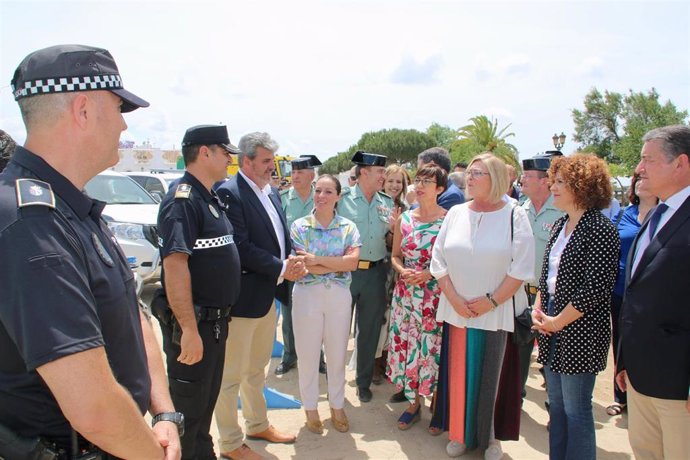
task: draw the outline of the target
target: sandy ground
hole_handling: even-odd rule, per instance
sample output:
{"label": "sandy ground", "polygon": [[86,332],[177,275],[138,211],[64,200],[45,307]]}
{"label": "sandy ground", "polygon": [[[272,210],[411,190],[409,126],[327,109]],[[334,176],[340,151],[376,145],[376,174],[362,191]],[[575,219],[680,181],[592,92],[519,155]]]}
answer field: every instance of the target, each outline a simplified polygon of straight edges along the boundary
{"label": "sandy ground", "polygon": [[[429,410],[423,410],[422,420],[407,431],[398,431],[396,421],[406,407],[405,403],[392,404],[387,401],[395,391],[393,384],[372,385],[373,399],[368,403],[362,403],[358,400],[354,383],[355,373],[348,370],[347,377],[345,410],[350,421],[350,432],[341,433],[332,428],[326,393],[327,389],[325,376],[321,375],[319,411],[325,426],[324,435],[317,435],[309,432],[304,425],[304,413],[302,409],[269,409],[269,422],[280,430],[297,434],[297,442],[290,445],[274,444],[258,441],[246,440],[247,444],[261,455],[270,459],[448,459],[445,448],[448,441],[447,432],[433,438],[426,431],[430,418]],[[504,459],[548,459],[548,433],[545,428],[548,416],[543,404],[546,391],[541,387],[542,379],[537,365],[533,362],[530,372],[526,399],[522,411],[520,441],[503,442]],[[606,371],[599,375],[595,386],[593,402],[597,443],[597,458],[604,460],[631,459],[632,453],[627,436],[627,416],[609,417],[604,410],[612,402],[612,359],[609,355],[609,365]],[[272,358],[267,369],[267,386],[299,399],[298,377],[296,369],[277,377],[273,371],[280,362],[280,358]],[[470,452],[460,458],[483,459],[483,452]],[[156,286],[146,286],[143,297],[146,302]],[[214,422],[211,434],[217,439],[217,430]],[[353,340],[349,341],[349,354],[353,348]]]}

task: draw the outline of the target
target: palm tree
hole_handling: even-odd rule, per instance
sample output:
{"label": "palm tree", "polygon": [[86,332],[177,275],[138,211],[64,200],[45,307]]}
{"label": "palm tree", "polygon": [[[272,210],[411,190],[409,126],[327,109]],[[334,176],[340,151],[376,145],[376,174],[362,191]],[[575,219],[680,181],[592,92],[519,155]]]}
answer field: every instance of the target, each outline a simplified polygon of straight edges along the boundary
{"label": "palm tree", "polygon": [[489,151],[506,162],[519,168],[518,156],[518,152],[516,147],[505,140],[516,134],[505,131],[511,126],[510,124],[499,130],[498,124],[498,120],[490,119],[483,115],[470,118],[471,124],[461,127],[458,131],[459,140],[455,142],[457,145],[451,150],[457,150],[463,152],[467,152],[472,151],[474,155],[485,151]]}

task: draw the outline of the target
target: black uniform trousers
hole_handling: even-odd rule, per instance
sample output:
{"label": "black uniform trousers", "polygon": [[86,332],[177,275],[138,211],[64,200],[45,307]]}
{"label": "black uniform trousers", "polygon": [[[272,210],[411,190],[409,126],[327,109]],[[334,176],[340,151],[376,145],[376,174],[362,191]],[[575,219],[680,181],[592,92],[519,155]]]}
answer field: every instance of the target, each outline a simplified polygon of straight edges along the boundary
{"label": "black uniform trousers", "polygon": [[[187,365],[176,361],[181,351],[180,346],[172,342],[172,325],[160,323],[163,340],[163,346],[166,356],[170,392],[176,410],[183,413],[185,418],[185,433],[181,439],[182,459],[207,460],[216,460],[213,445],[213,440],[209,433],[214,410],[220,389],[222,379],[225,355],[225,348],[228,332],[228,318],[212,321],[202,321],[198,323],[198,329],[204,347],[202,360],[193,365]],[[217,324],[218,338],[214,328]]]}

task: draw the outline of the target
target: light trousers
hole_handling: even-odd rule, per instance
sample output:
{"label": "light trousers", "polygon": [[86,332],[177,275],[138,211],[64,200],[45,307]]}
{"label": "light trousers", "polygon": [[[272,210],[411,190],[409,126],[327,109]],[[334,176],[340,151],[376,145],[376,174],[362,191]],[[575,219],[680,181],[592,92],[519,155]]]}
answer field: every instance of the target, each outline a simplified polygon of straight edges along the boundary
{"label": "light trousers", "polygon": [[216,421],[220,438],[219,445],[221,452],[231,451],[242,446],[243,433],[238,421],[237,399],[239,394],[242,404],[242,410],[247,434],[260,433],[268,428],[267,409],[263,391],[266,377],[265,370],[271,358],[276,324],[276,314],[275,305],[272,305],[268,313],[262,318],[245,318],[233,317],[229,325],[222,384],[215,411]]}
{"label": "light trousers", "polygon": [[328,284],[304,285],[296,283],[293,290],[292,317],[296,351],[299,358],[297,362],[298,368],[300,394],[305,410],[316,410],[319,396],[319,357],[322,344],[324,344],[327,366],[328,397],[331,408],[342,409],[344,404],[346,354],[350,330],[351,312],[351,296],[349,288],[333,283]]}
{"label": "light trousers", "polygon": [[629,440],[636,459],[654,459],[658,460],[685,459],[690,459],[690,414],[686,408],[687,400],[672,400],[655,398],[638,393],[633,387],[629,379],[627,379],[628,428]]}

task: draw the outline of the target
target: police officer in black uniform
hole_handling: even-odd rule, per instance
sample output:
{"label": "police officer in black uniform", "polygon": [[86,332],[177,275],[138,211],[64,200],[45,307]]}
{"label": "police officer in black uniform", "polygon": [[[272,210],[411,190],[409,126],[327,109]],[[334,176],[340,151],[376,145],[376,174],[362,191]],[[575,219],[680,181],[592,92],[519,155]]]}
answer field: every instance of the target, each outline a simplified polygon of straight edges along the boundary
{"label": "police officer in black uniform", "polygon": [[163,289],[159,290],[152,305],[154,313],[160,320],[171,394],[176,408],[185,415],[186,434],[182,439],[182,455],[184,459],[216,459],[209,430],[221,384],[230,311],[240,292],[240,260],[233,238],[233,229],[212,186],[226,176],[231,153],[239,153],[238,149],[230,143],[226,127],[221,125],[201,125],[187,129],[182,142],[182,152],[187,169],[184,175],[162,200],[158,218],[158,228],[163,265],[162,280]]}
{"label": "police officer in black uniform", "polygon": [[[162,357],[150,326],[138,308],[133,274],[114,237],[101,217],[105,204],[81,193],[85,183],[100,171],[116,164],[119,133],[127,127],[121,114],[149,104],[124,89],[114,60],[107,50],[79,45],[60,45],[36,51],[25,58],[15,72],[12,87],[27,128],[26,146],[17,147],[5,171],[0,176],[0,250],[4,267],[0,275],[0,457],[5,459],[140,458],[179,458],[178,424],[182,424],[181,415],[175,413],[166,385]],[[147,409],[155,416],[152,430],[142,416]]]}

